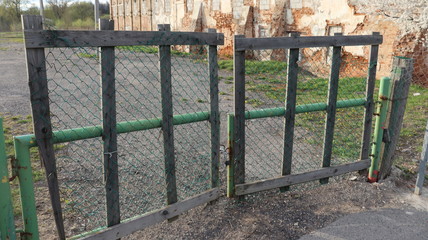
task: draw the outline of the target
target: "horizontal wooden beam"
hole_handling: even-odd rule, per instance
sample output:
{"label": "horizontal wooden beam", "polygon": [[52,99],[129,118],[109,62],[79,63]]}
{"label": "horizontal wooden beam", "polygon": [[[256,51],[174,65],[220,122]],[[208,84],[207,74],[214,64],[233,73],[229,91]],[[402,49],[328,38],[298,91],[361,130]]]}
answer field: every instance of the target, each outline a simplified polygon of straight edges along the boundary
{"label": "horizontal wooden beam", "polygon": [[51,30],[25,30],[24,32],[26,48],[43,48],[66,47],[99,47],[120,46],[143,45],[224,45],[224,35],[221,33],[184,32],[144,31],[113,31],[109,30],[99,31],[73,31]]}
{"label": "horizontal wooden beam", "polygon": [[270,179],[243,184],[236,185],[235,190],[236,190],[235,195],[243,195],[266,190],[293,185],[306,182],[322,179],[323,178],[341,175],[345,173],[366,169],[370,166],[371,160],[367,159],[356,162],[332,167],[328,167],[313,171],[299,174],[288,175]]}
{"label": "horizontal wooden beam", "polygon": [[177,216],[184,212],[201,205],[212,201],[217,199],[220,193],[219,188],[215,188],[210,190],[196,196],[183,201],[172,204],[164,208],[143,215],[129,220],[125,220],[121,223],[108,228],[106,228],[97,232],[93,232],[88,236],[75,236],[81,239],[93,240],[110,239],[117,239],[128,235],[139,230],[141,230],[147,227],[163,221]]}
{"label": "horizontal wooden beam", "polygon": [[379,45],[383,42],[383,37],[380,35],[361,35],[357,36],[318,36],[296,37],[286,37],[264,38],[240,38],[236,39],[235,46],[236,51],[251,50],[276,49],[308,48],[317,47],[345,46]]}

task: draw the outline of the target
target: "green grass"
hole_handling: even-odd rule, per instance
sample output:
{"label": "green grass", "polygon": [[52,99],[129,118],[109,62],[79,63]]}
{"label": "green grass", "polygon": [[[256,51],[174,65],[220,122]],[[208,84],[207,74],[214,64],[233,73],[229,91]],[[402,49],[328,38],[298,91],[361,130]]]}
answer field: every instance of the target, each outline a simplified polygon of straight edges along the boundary
{"label": "green grass", "polygon": [[420,159],[420,154],[422,150],[423,139],[428,118],[428,89],[417,85],[412,84],[410,87],[403,123],[398,144],[398,149],[411,149],[411,152],[404,152],[396,151],[395,165],[406,173],[414,175],[418,166],[417,162],[412,161],[413,158]]}
{"label": "green grass", "polygon": [[[252,75],[259,74],[276,74],[280,73],[285,74],[287,68],[287,64],[285,62],[279,61],[264,61],[246,60],[245,63],[245,70],[246,74]],[[220,69],[228,70],[229,71],[233,71],[233,60],[219,60],[218,63]]]}
{"label": "green grass", "polygon": [[[31,115],[23,116],[17,115],[13,116],[8,114],[4,114],[0,113],[0,117],[3,118],[3,127],[5,135],[6,154],[10,160],[14,155],[14,145],[13,136],[17,136],[31,133],[33,132],[32,117]],[[45,171],[40,162],[39,153],[37,148],[31,148],[30,151],[33,179],[35,183],[45,180]],[[18,180],[16,177],[11,183],[12,199],[13,203],[14,213],[18,217],[21,213],[21,208],[19,192],[19,185]],[[67,146],[67,144],[55,144],[54,147],[55,151],[59,151],[64,150]],[[9,167],[10,176],[12,176],[10,166]]]}
{"label": "green grass", "polygon": [[82,58],[87,58],[98,59],[98,58],[97,54],[81,53],[79,53],[78,56]]}
{"label": "green grass", "polygon": [[158,49],[157,47],[147,46],[120,46],[116,49],[131,51],[136,52],[140,52],[145,53],[154,54],[158,53]]}
{"label": "green grass", "polygon": [[[421,152],[424,131],[428,117],[428,89],[417,85],[411,85],[404,120],[403,127],[400,134],[399,146],[403,147],[408,146],[414,146],[418,154]],[[360,145],[359,141],[362,130],[362,118],[365,111],[361,106],[357,108],[338,109],[333,154],[342,158],[353,158],[357,157],[360,150]],[[270,75],[262,75],[254,78],[247,79],[246,86],[246,90],[263,93],[268,98],[274,101],[285,102],[286,80],[282,76],[275,78]],[[297,104],[306,104],[320,102],[326,102],[328,89],[328,79],[324,78],[313,78],[298,81]],[[341,78],[339,81],[338,100],[346,99],[361,98],[365,97],[365,78]],[[314,131],[324,128],[325,116],[325,112],[309,113],[299,114],[296,125],[306,128],[310,131]],[[409,172],[411,168],[416,168],[416,164],[404,159],[401,161],[397,161],[397,166]],[[379,86],[379,81],[377,81],[375,93],[377,93]]]}
{"label": "green grass", "polygon": [[[148,46],[119,46],[118,49],[130,51],[134,52],[138,52],[150,54],[157,54],[158,52],[158,47]],[[171,51],[171,55],[183,57],[186,57],[194,54],[176,50],[172,49]]]}
{"label": "green grass", "polygon": [[[0,112],[0,117],[3,118],[3,127],[5,135],[6,154],[10,160],[14,153],[14,147],[13,136],[16,136],[31,133],[32,131],[32,126],[31,119],[28,118],[28,116],[21,116],[19,115],[13,116],[6,114],[1,114]],[[33,177],[34,181],[36,182],[44,179],[44,171],[41,167],[38,152],[36,148],[32,148],[30,152],[32,161]],[[14,206],[14,215],[20,215],[21,211],[21,205],[20,207],[18,180],[15,178],[11,183],[13,204]],[[9,174],[10,176],[13,174]]]}
{"label": "green grass", "polygon": [[11,43],[23,43],[23,36],[22,32],[0,32],[0,42]]}

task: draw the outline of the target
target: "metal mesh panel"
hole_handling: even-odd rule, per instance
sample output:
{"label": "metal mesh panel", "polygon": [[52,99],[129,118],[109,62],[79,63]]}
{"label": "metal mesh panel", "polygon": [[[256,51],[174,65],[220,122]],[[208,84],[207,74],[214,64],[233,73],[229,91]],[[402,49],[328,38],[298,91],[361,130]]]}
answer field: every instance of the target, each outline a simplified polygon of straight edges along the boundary
{"label": "metal mesh panel", "polygon": [[[287,50],[259,50],[246,52],[246,110],[271,108],[285,106],[285,96],[287,84]],[[245,159],[246,169],[246,182],[281,176],[284,140],[284,118],[280,117],[259,119],[246,120],[246,155]],[[300,50],[298,65],[298,76],[296,105],[305,107],[309,104],[326,104],[327,100],[332,51],[328,48],[308,48]],[[295,119],[292,170],[292,174],[300,173],[318,169],[322,166],[324,134],[326,111],[315,111],[317,112],[297,113]],[[359,154],[361,146],[361,137],[363,126],[364,106],[348,108],[337,109],[333,145],[332,166],[340,164],[353,162],[359,159]],[[342,52],[342,59],[337,100],[364,99],[365,95],[367,68],[367,62],[361,61],[356,61]]]}
{"label": "metal mesh panel", "polygon": [[[53,131],[77,128],[87,128],[95,125],[102,132],[100,54],[97,48],[57,48],[46,50],[46,61],[49,89],[49,97],[53,127]],[[81,233],[105,226],[106,209],[103,154],[103,142],[101,138],[94,138],[56,145],[58,175],[65,222],[80,222],[72,234]],[[166,205],[166,191],[163,137],[161,128],[121,134],[118,135],[119,192],[121,220],[146,213]],[[116,110],[118,123],[132,121],[136,124],[143,120],[155,121],[162,117],[160,70],[157,46],[115,47]],[[210,125],[208,121],[174,126],[177,188],[179,201],[203,192],[211,188],[211,144]],[[202,46],[192,47],[189,54],[186,46],[172,46],[171,63],[173,110],[174,115],[210,111],[210,83],[206,49]]]}

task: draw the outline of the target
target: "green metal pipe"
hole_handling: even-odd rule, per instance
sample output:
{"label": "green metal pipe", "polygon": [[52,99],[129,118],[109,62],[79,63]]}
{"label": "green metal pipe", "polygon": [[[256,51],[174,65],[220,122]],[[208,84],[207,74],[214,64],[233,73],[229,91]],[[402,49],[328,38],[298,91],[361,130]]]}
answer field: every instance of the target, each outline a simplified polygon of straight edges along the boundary
{"label": "green metal pipe", "polygon": [[3,240],[9,239],[12,240],[16,239],[15,227],[14,220],[11,191],[9,182],[9,178],[7,161],[5,143],[3,127],[3,120],[4,119],[0,118],[0,197],[0,239]]}
{"label": "green metal pipe", "polygon": [[229,158],[227,166],[227,197],[232,198],[230,197],[234,197],[235,190],[234,171],[234,160],[233,156],[234,142],[235,139],[234,134],[234,114],[228,114],[227,117],[227,121],[228,141],[228,154]]}
{"label": "green metal pipe", "polygon": [[[53,132],[53,139],[54,143],[61,143],[93,138],[100,137],[102,136],[102,125],[79,128],[62,130]],[[131,121],[121,122],[117,124],[117,133],[119,134],[152,129],[156,128],[160,128],[162,124],[162,118],[154,118],[150,119]],[[191,123],[196,122],[204,121],[209,119],[209,112],[195,112],[197,113],[192,113],[173,116],[173,125],[178,125]],[[20,140],[22,144],[27,144],[31,147],[36,147],[36,141],[34,133],[29,135],[25,135],[14,137]]]}
{"label": "green metal pipe", "polygon": [[26,144],[22,144],[19,140],[15,138],[14,141],[15,146],[16,162],[17,174],[19,181],[21,201],[22,211],[22,216],[24,224],[24,234],[22,234],[22,239],[30,239],[35,240],[39,239],[38,224],[35,201],[34,187],[31,164],[30,157],[30,147]]}
{"label": "green metal pipe", "polygon": [[[253,119],[264,118],[284,116],[285,114],[285,108],[281,107],[276,108],[271,108],[254,110],[246,111],[245,116],[246,119]],[[296,114],[320,111],[324,111],[328,108],[326,103],[311,103],[313,104],[296,105]],[[353,99],[337,101],[337,105],[336,108],[347,108],[360,106],[364,106],[366,101],[363,97],[359,99]]]}
{"label": "green metal pipe", "polygon": [[369,169],[369,173],[368,178],[369,182],[375,182],[378,180],[379,168],[379,162],[380,154],[382,146],[383,132],[386,126],[386,120],[389,102],[391,85],[390,82],[390,78],[385,77],[381,79],[379,91],[378,104],[376,115],[375,127],[374,132],[372,150],[370,155],[372,160],[371,165]]}

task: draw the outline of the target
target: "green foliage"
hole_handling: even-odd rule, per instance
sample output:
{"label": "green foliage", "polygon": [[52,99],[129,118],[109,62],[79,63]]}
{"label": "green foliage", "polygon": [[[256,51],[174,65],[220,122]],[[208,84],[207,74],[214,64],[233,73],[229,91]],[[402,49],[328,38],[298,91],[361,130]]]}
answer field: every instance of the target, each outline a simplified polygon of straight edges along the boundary
{"label": "green foliage", "polygon": [[[273,74],[277,74],[281,72],[286,72],[287,66],[288,65],[284,62],[280,61],[262,61],[246,60],[245,63],[245,70],[246,74],[250,74],[250,75],[266,73]],[[220,69],[222,69],[232,71],[233,69],[233,60],[219,60],[218,63]]]}
{"label": "green foliage", "polygon": [[157,47],[145,46],[119,46],[118,49],[125,50],[133,52],[139,52],[152,54],[156,54],[158,53],[158,49]]}

